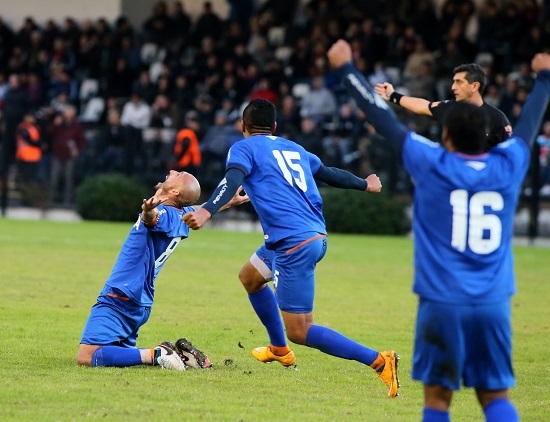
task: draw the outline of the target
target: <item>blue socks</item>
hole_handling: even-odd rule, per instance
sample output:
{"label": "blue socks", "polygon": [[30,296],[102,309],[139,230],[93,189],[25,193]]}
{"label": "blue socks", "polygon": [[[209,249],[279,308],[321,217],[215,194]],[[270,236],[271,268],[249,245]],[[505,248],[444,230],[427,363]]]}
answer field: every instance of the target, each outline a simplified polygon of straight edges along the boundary
{"label": "blue socks", "polygon": [[424,408],[422,421],[425,422],[450,422],[450,416],[448,411],[443,411],[430,408]]}
{"label": "blue socks", "polygon": [[[508,399],[496,399],[489,404],[484,410],[486,422],[519,422],[519,416],[515,407]],[[450,422],[449,412],[428,408],[424,408],[422,422]]]}
{"label": "blue socks", "polygon": [[353,360],[370,365],[377,359],[379,352],[360,344],[329,328],[317,325],[310,325],[306,339],[306,346],[314,348],[330,355],[346,359]]}
{"label": "blue socks", "polygon": [[286,338],[283,325],[278,306],[277,300],[274,293],[270,287],[266,285],[263,289],[258,292],[248,295],[251,304],[260,320],[267,330],[270,340],[271,345],[278,347],[283,347],[287,346]]}
{"label": "blue socks", "polygon": [[97,366],[114,367],[125,367],[138,365],[142,364],[141,354],[139,349],[131,348],[126,348],[115,346],[102,346],[93,353],[91,365],[93,367]]}
{"label": "blue socks", "polygon": [[519,422],[519,416],[515,407],[509,400],[505,399],[496,399],[491,402],[484,410],[486,422]]}

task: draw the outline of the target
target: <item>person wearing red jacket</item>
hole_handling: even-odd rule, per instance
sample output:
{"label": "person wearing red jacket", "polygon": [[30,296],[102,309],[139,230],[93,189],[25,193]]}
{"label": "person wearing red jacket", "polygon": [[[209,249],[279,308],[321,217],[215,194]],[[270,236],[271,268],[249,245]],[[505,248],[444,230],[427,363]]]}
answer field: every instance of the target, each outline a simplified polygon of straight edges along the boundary
{"label": "person wearing red jacket", "polygon": [[51,199],[54,203],[56,201],[60,179],[63,181],[63,206],[70,206],[72,202],[72,198],[74,181],[74,169],[77,158],[81,152],[87,148],[88,144],[83,128],[76,118],[76,108],[73,106],[68,106],[63,110],[62,114],[55,117],[53,123],[48,129],[49,134],[51,137],[51,152],[52,156],[50,180],[50,189]]}

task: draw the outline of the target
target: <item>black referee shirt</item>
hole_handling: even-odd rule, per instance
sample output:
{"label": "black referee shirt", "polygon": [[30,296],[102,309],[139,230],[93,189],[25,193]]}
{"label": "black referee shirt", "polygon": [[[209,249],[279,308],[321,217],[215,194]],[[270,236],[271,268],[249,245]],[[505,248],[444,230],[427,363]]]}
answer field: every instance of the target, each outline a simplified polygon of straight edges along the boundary
{"label": "black referee shirt", "polygon": [[[501,111],[495,107],[484,102],[481,107],[486,116],[488,126],[486,130],[487,142],[486,151],[499,143],[508,139],[512,134],[512,129],[509,121],[506,115]],[[433,116],[439,123],[443,123],[446,113],[456,104],[456,100],[445,100],[447,101],[436,102],[432,102],[429,104],[429,108]]]}

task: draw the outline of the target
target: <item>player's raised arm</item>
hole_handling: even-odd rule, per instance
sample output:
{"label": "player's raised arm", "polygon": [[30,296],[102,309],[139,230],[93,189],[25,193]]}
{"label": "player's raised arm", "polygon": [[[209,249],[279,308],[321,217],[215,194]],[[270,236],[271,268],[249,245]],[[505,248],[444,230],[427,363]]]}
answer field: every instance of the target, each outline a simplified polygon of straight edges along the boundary
{"label": "player's raised arm", "polygon": [[408,130],[397,118],[395,114],[374,90],[352,63],[352,57],[350,45],[345,40],[339,40],[328,50],[328,57],[332,66],[340,72],[343,83],[360,108],[364,111],[367,119],[381,136],[382,135],[391,145],[400,157],[403,143],[407,136]]}
{"label": "player's raised arm", "polygon": [[550,93],[550,54],[540,53],[533,58],[531,65],[533,71],[537,73],[535,83],[523,107],[519,118],[514,130],[514,134],[522,139],[530,146],[533,142],[541,125],[544,114],[548,104]]}
{"label": "player's raised arm", "polygon": [[432,116],[431,108],[429,107],[430,103],[428,100],[422,98],[407,96],[396,92],[392,84],[386,82],[376,84],[374,88],[375,92],[385,100],[401,106],[406,109],[417,114],[420,114]]}

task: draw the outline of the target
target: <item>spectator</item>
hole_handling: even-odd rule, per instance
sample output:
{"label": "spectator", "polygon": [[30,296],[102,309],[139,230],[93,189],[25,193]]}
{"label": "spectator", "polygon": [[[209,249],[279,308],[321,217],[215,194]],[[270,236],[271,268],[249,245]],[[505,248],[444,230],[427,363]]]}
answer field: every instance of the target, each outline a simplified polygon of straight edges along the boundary
{"label": "spectator", "polygon": [[126,98],[130,96],[132,92],[132,87],[134,78],[134,74],[128,66],[126,59],[122,57],[118,57],[116,60],[115,69],[109,76],[107,80],[107,92],[114,96]]}
{"label": "spectator", "polygon": [[[76,64],[76,58],[73,52],[69,47],[66,41],[60,37],[56,37],[53,42],[51,57],[51,67],[59,69],[60,71],[71,72],[73,71]],[[78,38],[73,45],[78,45]]]}
{"label": "spectator", "polygon": [[434,56],[432,52],[427,49],[425,42],[422,38],[419,37],[415,40],[414,49],[409,55],[406,60],[403,75],[404,78],[415,78],[424,73],[422,68],[426,62],[429,66],[433,66],[434,60]]}
{"label": "spectator", "polygon": [[48,129],[52,144],[52,156],[50,180],[50,197],[52,202],[57,203],[59,183],[61,181],[63,185],[62,195],[60,195],[63,205],[67,207],[72,204],[72,200],[74,180],[74,172],[78,157],[88,147],[88,141],[81,125],[76,119],[76,108],[73,106],[69,106],[64,109],[63,114],[57,114],[54,119],[53,123]]}
{"label": "spectator", "polygon": [[138,93],[143,100],[148,104],[152,104],[157,94],[157,87],[153,84],[151,80],[149,71],[146,69],[139,71],[139,78],[133,82],[132,91]]}
{"label": "spectator", "polygon": [[539,147],[540,151],[539,155],[540,173],[539,189],[543,188],[546,185],[550,185],[550,121],[545,121],[542,126],[542,132],[537,136],[536,141]]}
{"label": "spectator", "polygon": [[300,145],[305,149],[310,152],[320,157],[322,157],[324,153],[323,146],[321,142],[319,142],[322,136],[322,131],[320,127],[316,125],[315,120],[309,117],[305,117],[301,119],[300,126],[300,131],[298,132],[293,140]]}
{"label": "spectator", "polygon": [[170,33],[172,28],[170,19],[168,15],[167,5],[165,1],[157,1],[153,6],[152,11],[152,15],[144,22],[143,27],[144,41],[152,43],[158,46],[165,46],[170,37]]}
{"label": "spectator", "polygon": [[133,79],[138,74],[141,63],[140,54],[138,47],[136,46],[133,38],[129,36],[123,36],[120,40],[120,45],[118,53],[120,58],[124,59],[127,68],[131,74]]}
{"label": "spectator", "polygon": [[311,89],[304,97],[302,101],[300,113],[302,117],[308,117],[314,120],[315,124],[322,124],[333,120],[336,112],[336,100],[333,93],[327,88],[326,88],[323,77],[317,76],[312,79],[311,85]]}
{"label": "spectator", "polygon": [[[277,111],[277,126],[275,135],[290,139],[295,139],[295,137],[299,132],[301,121],[300,114],[300,110],[295,98],[291,94],[287,94],[283,98]],[[305,145],[304,147],[309,150]]]}
{"label": "spectator", "polygon": [[143,99],[139,93],[134,91],[131,96],[129,101],[125,103],[122,110],[121,121],[122,124],[140,130],[148,127],[151,119],[151,107],[143,101]]}
{"label": "spectator", "polygon": [[202,162],[202,157],[198,137],[200,126],[198,115],[195,111],[190,111],[185,114],[184,127],[176,134],[176,138],[173,150],[173,163],[169,166],[179,171],[184,171],[196,176]]}
{"label": "spectator", "polygon": [[12,166],[15,162],[16,146],[16,131],[17,127],[22,120],[29,107],[28,99],[26,90],[21,84],[20,75],[16,74],[9,75],[9,86],[4,96],[3,107],[4,130],[1,138],[0,170],[2,190],[0,194],[0,207],[3,215],[7,207],[7,191],[9,172]]}
{"label": "spectator", "polygon": [[211,1],[204,1],[202,10],[199,15],[194,28],[193,35],[195,45],[199,45],[205,37],[211,37],[215,42],[219,41],[223,27],[222,21],[218,15],[213,10]]}
{"label": "spectator", "polygon": [[118,172],[123,173],[126,168],[126,153],[125,149],[126,137],[126,128],[121,125],[120,112],[115,108],[110,108],[107,113],[107,120],[104,124],[99,133],[96,140],[96,145],[97,153],[101,158],[99,169],[103,172]]}
{"label": "spectator", "polygon": [[42,176],[40,173],[40,167],[42,158],[43,142],[42,136],[34,114],[29,112],[25,114],[22,122],[17,126],[16,133],[17,149],[16,156],[19,181],[19,185],[23,196],[24,204],[29,205],[36,205],[34,199],[40,196],[40,185],[42,181]]}
{"label": "spectator", "polygon": [[184,45],[189,42],[189,37],[192,25],[191,17],[186,13],[184,3],[181,1],[174,1],[172,4],[172,11],[169,17],[170,21],[170,25],[171,31],[175,40],[180,42]]}
{"label": "spectator", "polygon": [[[195,95],[194,88],[189,83],[189,78],[184,74],[179,74],[175,80],[175,85],[173,95],[175,105],[180,109],[180,115],[185,113],[192,108]],[[181,122],[177,121],[175,126],[180,126]]]}
{"label": "spectator", "polygon": [[263,98],[268,100],[273,103],[277,103],[278,100],[277,95],[277,90],[273,87],[271,85],[270,79],[266,77],[261,77],[254,88],[252,90],[249,97],[250,100],[257,98]]}
{"label": "spectator", "polygon": [[233,131],[233,123],[228,121],[226,110],[219,110],[215,112],[214,124],[207,129],[205,134],[200,143],[200,148],[202,156],[202,162],[201,181],[207,186],[213,188],[215,182],[223,176],[225,160],[229,148],[228,141],[228,137]]}
{"label": "spectator", "polygon": [[172,144],[175,134],[173,110],[169,99],[166,95],[158,94],[151,108],[151,119],[148,127],[143,129],[143,136],[144,146],[143,155],[145,159],[145,170],[156,175],[166,171],[166,164],[169,160],[172,152]]}

